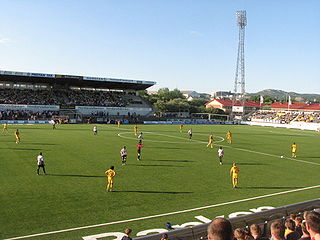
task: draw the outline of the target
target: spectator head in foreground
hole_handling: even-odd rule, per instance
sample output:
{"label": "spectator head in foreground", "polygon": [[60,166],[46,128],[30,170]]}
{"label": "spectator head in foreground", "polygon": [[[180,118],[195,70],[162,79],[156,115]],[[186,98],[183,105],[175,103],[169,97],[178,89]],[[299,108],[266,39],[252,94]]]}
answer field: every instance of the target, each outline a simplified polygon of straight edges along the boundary
{"label": "spectator head in foreground", "polygon": [[320,213],[313,211],[309,211],[311,212],[307,212],[305,216],[306,224],[307,231],[309,232],[312,240],[320,240]]}
{"label": "spectator head in foreground", "polygon": [[271,232],[271,239],[276,240],[283,240],[284,238],[284,228],[283,224],[279,221],[276,221],[272,223],[270,228]]}
{"label": "spectator head in foreground", "polygon": [[306,227],[306,223],[305,221],[301,224],[302,230],[303,235],[302,235],[301,239],[306,240],[311,239],[310,237],[310,233],[308,231]]}
{"label": "spectator head in foreground", "polygon": [[232,240],[233,234],[232,227],[230,221],[224,218],[215,218],[209,225],[207,230],[208,234],[208,239],[211,240]]}
{"label": "spectator head in foreground", "polygon": [[260,226],[256,224],[252,224],[250,227],[250,231],[251,235],[254,239],[257,239],[261,237],[262,232],[260,227],[258,227]]}

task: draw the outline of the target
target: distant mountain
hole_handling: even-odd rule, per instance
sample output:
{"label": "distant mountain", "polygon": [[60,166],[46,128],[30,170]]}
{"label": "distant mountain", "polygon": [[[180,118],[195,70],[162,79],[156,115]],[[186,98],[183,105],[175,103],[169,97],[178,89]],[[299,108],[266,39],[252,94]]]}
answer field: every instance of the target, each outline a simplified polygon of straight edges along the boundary
{"label": "distant mountain", "polygon": [[301,102],[300,101],[306,102],[304,101],[309,101],[313,102],[316,99],[320,99],[320,94],[303,94],[292,92],[287,92],[282,90],[270,89],[265,89],[267,90],[263,90],[256,93],[249,93],[246,95],[253,96],[258,95],[265,96],[269,96],[275,98],[279,100],[283,100],[289,97],[287,96],[290,96],[293,100]]}

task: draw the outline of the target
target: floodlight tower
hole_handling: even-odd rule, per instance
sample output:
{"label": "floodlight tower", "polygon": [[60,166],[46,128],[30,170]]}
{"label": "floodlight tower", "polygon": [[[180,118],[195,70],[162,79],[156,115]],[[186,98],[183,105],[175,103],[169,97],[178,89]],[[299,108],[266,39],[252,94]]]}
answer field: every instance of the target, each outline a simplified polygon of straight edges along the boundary
{"label": "floodlight tower", "polygon": [[241,101],[242,106],[244,106],[245,84],[245,69],[244,48],[245,28],[246,24],[247,26],[246,11],[238,11],[236,12],[237,18],[237,24],[239,27],[239,36],[238,49],[237,60],[235,78],[234,89],[233,106],[235,102],[237,100]]}

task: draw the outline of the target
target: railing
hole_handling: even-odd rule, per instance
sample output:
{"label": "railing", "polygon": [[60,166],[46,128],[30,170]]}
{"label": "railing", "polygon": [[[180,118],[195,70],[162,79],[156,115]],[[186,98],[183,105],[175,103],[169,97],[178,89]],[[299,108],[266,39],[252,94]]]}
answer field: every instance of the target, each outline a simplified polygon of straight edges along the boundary
{"label": "railing", "polygon": [[[313,210],[320,207],[320,198],[309,201],[307,201],[285,206],[265,211],[237,217],[231,218],[229,219],[234,229],[239,228],[244,228],[249,226],[254,223],[260,225],[262,228],[264,236],[269,235],[270,223],[276,220],[283,220],[292,213],[301,214],[305,211]],[[205,223],[207,224],[203,224],[187,228],[176,230],[166,232],[170,240],[192,240],[207,239],[207,228],[210,223]],[[141,237],[135,238],[135,240],[159,240],[163,234],[154,234]]]}

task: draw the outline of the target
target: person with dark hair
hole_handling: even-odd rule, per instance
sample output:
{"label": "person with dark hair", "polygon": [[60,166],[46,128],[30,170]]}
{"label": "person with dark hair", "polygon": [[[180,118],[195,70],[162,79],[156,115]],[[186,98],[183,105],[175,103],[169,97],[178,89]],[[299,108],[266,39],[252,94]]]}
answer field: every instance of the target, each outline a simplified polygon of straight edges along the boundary
{"label": "person with dark hair", "polygon": [[307,231],[310,233],[311,240],[320,240],[320,213],[319,213],[315,211],[310,211],[312,212],[307,212],[305,216],[306,224]]}
{"label": "person with dark hair", "polygon": [[208,240],[232,240],[233,236],[233,233],[232,226],[229,220],[228,220],[224,218],[215,218],[209,225],[207,230],[208,236]]}
{"label": "person with dark hair", "polygon": [[306,221],[302,222],[301,226],[302,232],[303,233],[301,238],[299,239],[302,240],[311,240],[310,234],[307,229],[306,226],[306,222],[304,222]]}
{"label": "person with dark hair", "polygon": [[218,154],[220,166],[221,165],[223,164],[222,161],[224,154],[224,149],[220,146],[218,150]]}
{"label": "person with dark hair", "polygon": [[284,238],[284,228],[283,224],[279,221],[276,221],[272,223],[270,227],[271,234],[271,238],[269,239],[274,240],[283,240]]}
{"label": "person with dark hair", "polygon": [[110,169],[105,172],[105,173],[107,176],[107,191],[112,191],[113,186],[114,182],[114,178],[116,174],[116,172],[114,170],[114,166],[111,166]]}
{"label": "person with dark hair", "polygon": [[192,138],[192,133],[193,135],[191,127],[188,131],[189,138],[191,141]]}
{"label": "person with dark hair", "polygon": [[230,170],[230,175],[232,178],[232,182],[233,188],[237,188],[238,184],[238,177],[239,169],[236,164],[237,163],[233,163],[232,168]]}
{"label": "person with dark hair", "polygon": [[294,142],[291,147],[292,149],[292,157],[295,158],[296,158],[297,146],[298,145]]}
{"label": "person with dark hair", "polygon": [[234,237],[238,240],[247,240],[248,238],[248,237],[245,230],[240,228],[238,228],[234,230]]}
{"label": "person with dark hair", "polygon": [[127,229],[124,230],[125,235],[123,236],[121,240],[132,240],[132,238],[130,236],[131,232],[132,234],[132,229],[127,228]]}
{"label": "person with dark hair", "polygon": [[168,240],[168,235],[165,233],[164,233],[161,238],[160,240]]}
{"label": "person with dark hair", "polygon": [[125,145],[120,151],[120,153],[122,161],[122,165],[126,165],[127,156],[127,152],[126,147]]}
{"label": "person with dark hair", "polygon": [[295,225],[295,231],[296,231],[300,234],[300,238],[303,234],[302,229],[301,223],[302,225],[302,217],[299,216],[294,219]]}
{"label": "person with dark hair", "polygon": [[42,153],[41,151],[37,157],[37,164],[38,166],[37,171],[37,175],[41,175],[40,174],[39,172],[40,168],[42,168],[45,175],[46,175],[44,160],[43,155],[42,157]]}
{"label": "person with dark hair", "polygon": [[254,240],[265,240],[268,238],[262,237],[262,231],[259,225],[257,224],[252,224],[250,227],[250,233]]}
{"label": "person with dark hair", "polygon": [[285,231],[285,235],[284,235],[286,240],[297,240],[302,236],[296,231],[295,230],[295,222],[291,219],[287,219],[285,222],[285,227],[286,227]]}

